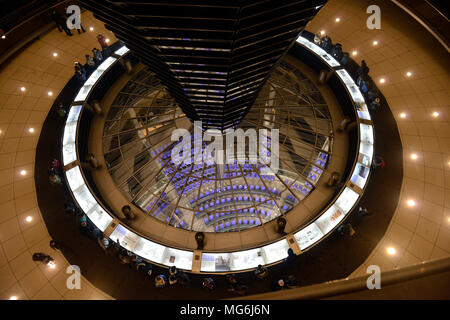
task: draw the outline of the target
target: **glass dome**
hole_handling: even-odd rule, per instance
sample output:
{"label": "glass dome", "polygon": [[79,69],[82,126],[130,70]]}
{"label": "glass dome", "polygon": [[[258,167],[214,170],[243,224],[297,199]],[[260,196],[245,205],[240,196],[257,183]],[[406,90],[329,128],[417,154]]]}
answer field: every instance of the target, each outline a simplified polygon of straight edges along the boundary
{"label": "glass dome", "polygon": [[[208,162],[176,165],[171,158],[172,148],[179,143],[171,141],[172,131],[178,128],[186,128],[194,135],[193,126],[151,71],[146,68],[136,74],[124,87],[115,99],[106,118],[103,136],[103,150],[109,173],[117,186],[129,201],[150,215],[172,226],[194,231],[213,232],[239,231],[261,225],[287,213],[311,193],[326,168],[332,149],[332,122],[326,102],[313,83],[292,65],[283,61],[274,71],[262,89],[255,103],[238,127],[242,129],[268,129],[268,138],[263,141],[270,148],[270,134],[273,129],[279,129],[279,170],[274,173],[268,165],[248,163],[218,164]],[[203,149],[209,144],[203,142]]]}

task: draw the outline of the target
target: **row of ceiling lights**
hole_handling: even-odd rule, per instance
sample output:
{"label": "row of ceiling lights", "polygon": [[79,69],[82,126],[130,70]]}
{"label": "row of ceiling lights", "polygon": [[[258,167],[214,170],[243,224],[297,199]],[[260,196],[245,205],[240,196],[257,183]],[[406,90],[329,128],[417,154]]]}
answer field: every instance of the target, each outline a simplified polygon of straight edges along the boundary
{"label": "row of ceiling lights", "polygon": [[[388,246],[386,249],[387,254],[393,256],[397,254],[397,252],[396,248],[392,246]],[[416,203],[413,199],[410,199],[406,202],[409,207],[413,207],[417,204]],[[435,111],[433,112],[432,112],[431,116],[435,118],[439,117],[439,112]],[[410,156],[412,160],[414,160],[418,159],[418,154],[414,153]],[[407,71],[405,74],[407,78],[411,78],[413,74],[412,73],[411,71]],[[383,77],[379,79],[379,84],[384,84],[387,80]],[[400,118],[405,118],[408,116],[405,112],[401,112],[403,113],[400,113]],[[377,46],[379,44],[378,40],[373,40],[372,43],[373,46]],[[352,51],[352,56],[356,56],[358,53],[357,49]],[[334,19],[336,23],[340,22],[342,20],[338,17]],[[325,30],[321,30],[320,33],[322,36],[326,34]],[[450,217],[448,217],[447,220],[450,224]],[[449,167],[450,165],[450,160],[448,163]]]}
{"label": "row of ceiling lights", "polygon": [[[396,255],[397,251],[395,247],[390,246],[386,248],[386,253],[392,256]],[[414,207],[417,203],[412,199],[407,200],[407,205],[410,207]],[[28,216],[24,219],[28,222],[32,222],[32,216]],[[411,159],[415,160],[418,158],[417,154],[412,154]],[[408,78],[412,76],[412,72],[409,71],[405,73]],[[433,112],[432,115],[435,118],[439,116],[439,112]],[[357,50],[353,50],[351,55],[355,56],[358,54]],[[21,170],[20,173],[23,176],[27,174],[26,170]],[[401,118],[406,118],[406,113],[402,112],[400,115]],[[372,43],[373,46],[377,46],[379,41],[375,40]],[[9,300],[17,300],[17,296],[11,296]],[[382,78],[378,81],[382,84],[385,83],[385,79]],[[340,22],[340,19],[338,16],[335,20],[336,24]],[[55,268],[55,264],[49,264],[49,268]],[[30,128],[29,131],[30,133],[34,132],[34,128]],[[25,87],[21,87],[21,91],[23,92],[26,90]],[[57,57],[58,55],[55,51],[52,56]],[[325,32],[323,29],[320,34],[324,36]],[[50,90],[47,95],[51,96],[53,94]],[[92,31],[95,29],[91,26],[88,30]],[[106,42],[109,42],[109,39],[106,39]],[[3,40],[6,36],[2,36]],[[450,223],[450,216],[448,220]],[[448,164],[450,165],[450,161]]]}
{"label": "row of ceiling lights", "polygon": [[[33,217],[28,215],[25,219],[25,221],[29,223],[33,221]],[[20,170],[19,173],[22,177],[27,175],[27,171],[25,170]],[[53,262],[48,264],[49,269],[54,269],[56,266]],[[18,300],[18,297],[13,295],[14,296],[10,296],[9,300]],[[20,87],[20,92],[25,92],[26,88],[24,86]],[[28,130],[29,133],[34,133],[35,129],[31,127]],[[52,56],[54,57],[58,57],[58,53],[53,51]],[[46,95],[51,96],[53,95],[53,91],[48,91]],[[104,40],[108,43],[110,42],[110,38],[108,38]],[[90,27],[89,29],[90,31],[94,31],[94,27]],[[0,38],[4,39],[7,37],[3,34]],[[0,135],[2,133],[1,129],[0,131]]]}

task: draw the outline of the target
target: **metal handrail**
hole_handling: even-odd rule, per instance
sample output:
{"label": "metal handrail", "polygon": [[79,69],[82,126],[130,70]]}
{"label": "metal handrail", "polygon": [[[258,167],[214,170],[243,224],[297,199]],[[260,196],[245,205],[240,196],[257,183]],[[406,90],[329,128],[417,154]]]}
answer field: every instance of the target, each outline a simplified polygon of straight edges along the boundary
{"label": "metal handrail", "polygon": [[[237,299],[260,300],[289,300],[312,299],[321,299],[340,295],[368,290],[367,283],[368,276],[363,276],[352,279],[342,279],[309,286],[280,291],[265,293],[230,299],[233,300]],[[441,259],[425,262],[402,268],[383,272],[381,274],[381,287],[418,279],[432,275],[450,271],[450,257]]]}

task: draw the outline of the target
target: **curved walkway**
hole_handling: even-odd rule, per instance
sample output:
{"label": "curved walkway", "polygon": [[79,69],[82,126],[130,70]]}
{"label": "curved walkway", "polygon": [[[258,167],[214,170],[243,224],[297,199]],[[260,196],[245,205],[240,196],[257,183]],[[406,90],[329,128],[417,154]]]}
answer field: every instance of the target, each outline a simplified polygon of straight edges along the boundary
{"label": "curved walkway", "polygon": [[[111,299],[108,295],[98,290],[83,278],[80,290],[67,290],[66,281],[68,276],[65,272],[68,263],[64,256],[49,247],[50,236],[48,232],[37,203],[34,179],[34,165],[36,149],[42,125],[56,97],[73,75],[73,61],[85,62],[85,54],[90,53],[93,47],[100,48],[95,36],[100,33],[110,38],[112,43],[116,41],[114,35],[105,29],[102,23],[93,18],[92,14],[88,12],[82,14],[82,20],[87,32],[80,35],[75,32],[73,36],[69,37],[55,29],[36,40],[26,47],[21,52],[1,66],[0,73],[0,299],[9,299],[13,297],[20,299]],[[32,261],[32,254],[39,251],[47,253],[55,258],[56,268],[52,269]],[[51,137],[48,143],[54,143],[60,137]],[[50,97],[47,92],[53,92]],[[35,132],[29,132],[30,127]],[[94,30],[88,31],[91,26]],[[20,174],[25,169],[24,175]]]}
{"label": "curved walkway", "polygon": [[[403,147],[403,164],[404,176],[400,198],[396,211],[388,230],[375,249],[364,263],[351,276],[365,275],[367,266],[374,264],[380,266],[382,270],[388,270],[443,257],[450,256],[450,81],[449,53],[430,34],[411,17],[389,1],[377,2],[381,9],[381,30],[369,30],[366,25],[368,15],[365,10],[374,1],[362,0],[330,0],[307,27],[312,32],[325,31],[335,43],[341,43],[345,52],[358,52],[354,59],[365,59],[370,69],[369,73],[385,97],[394,116],[399,129]],[[376,206],[368,207],[376,214],[384,214],[391,197],[385,186],[371,189],[379,199]],[[384,131],[386,138],[376,140],[386,146],[390,145],[389,128],[385,126],[385,122],[375,118],[375,129]],[[402,151],[397,149],[398,158],[393,163],[387,160],[386,170],[390,170],[398,162]],[[432,116],[436,112],[438,116]]]}
{"label": "curved walkway", "polygon": [[[224,276],[214,275],[218,288],[210,295],[201,288],[202,275],[190,275],[191,283],[188,287],[170,287],[163,290],[156,289],[153,284],[154,276],[162,273],[167,275],[167,269],[155,267],[151,277],[136,272],[121,264],[117,258],[105,255],[95,240],[91,240],[81,235],[74,216],[63,214],[64,203],[71,201],[68,191],[64,189],[56,189],[49,184],[46,169],[48,159],[59,157],[61,147],[59,143],[49,145],[48,140],[62,134],[64,123],[52,109],[44,124],[36,158],[36,181],[38,200],[47,226],[54,239],[63,242],[70,250],[63,250],[64,255],[72,264],[79,265],[83,275],[97,287],[117,299],[189,299],[214,299],[232,297],[228,291]],[[388,145],[376,144],[375,149],[383,154],[386,160],[392,164],[388,169],[376,172],[372,177],[368,188],[360,203],[366,206],[375,206],[378,201],[378,195],[373,191],[384,187],[393,197],[385,204],[385,214],[378,214],[361,221],[356,214],[350,214],[349,221],[359,229],[358,233],[352,237],[340,237],[334,234],[309,251],[301,255],[294,266],[277,265],[269,269],[271,276],[269,281],[260,281],[250,272],[238,274],[237,278],[249,287],[248,295],[270,291],[272,282],[281,278],[286,279],[289,274],[295,275],[301,285],[319,283],[345,277],[358,267],[368,256],[386,230],[396,206],[402,179],[401,160],[395,164],[395,159],[399,158],[400,142],[395,123],[389,109],[385,107],[374,116],[376,120],[384,122],[389,131],[376,130],[376,142],[389,139],[393,142]]]}

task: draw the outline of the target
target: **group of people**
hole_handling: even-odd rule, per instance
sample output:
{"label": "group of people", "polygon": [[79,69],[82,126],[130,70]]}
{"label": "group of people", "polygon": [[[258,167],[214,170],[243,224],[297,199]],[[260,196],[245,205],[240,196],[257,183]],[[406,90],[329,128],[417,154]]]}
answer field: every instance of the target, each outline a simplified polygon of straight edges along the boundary
{"label": "group of people", "polygon": [[[380,98],[379,91],[371,83],[368,76],[369,68],[364,60],[362,60],[361,65],[357,68],[356,73],[356,83],[360,89],[361,92],[364,96],[370,111],[375,111],[380,105]],[[314,38],[314,42],[336,59],[341,65],[346,65],[349,59],[349,53],[343,52],[341,43],[332,44],[331,38],[327,34],[322,37],[318,34],[315,34]]]}
{"label": "group of people", "polygon": [[108,46],[106,39],[102,34],[97,35],[97,39],[102,49],[102,51],[96,48],[92,48],[92,56],[89,54],[85,54],[86,62],[83,66],[79,61],[75,61],[74,65],[75,75],[76,79],[81,83],[83,83],[86,81],[87,77],[95,68],[98,65],[102,62],[105,57],[109,55]]}
{"label": "group of people", "polygon": [[[72,36],[73,35],[67,25],[67,20],[69,19],[70,15],[67,14],[67,8],[64,8],[64,13],[62,14],[56,10],[52,10],[51,12],[51,16],[57,27],[59,31],[60,32],[64,31],[68,36]],[[79,35],[80,34],[86,32],[83,26],[80,21],[79,25],[74,25]]]}
{"label": "group of people", "polygon": [[332,56],[342,65],[344,65],[348,62],[349,58],[349,54],[345,52],[343,52],[341,43],[336,43],[334,46],[329,36],[325,34],[322,38],[320,35],[316,34],[314,38],[314,43],[318,45]]}

